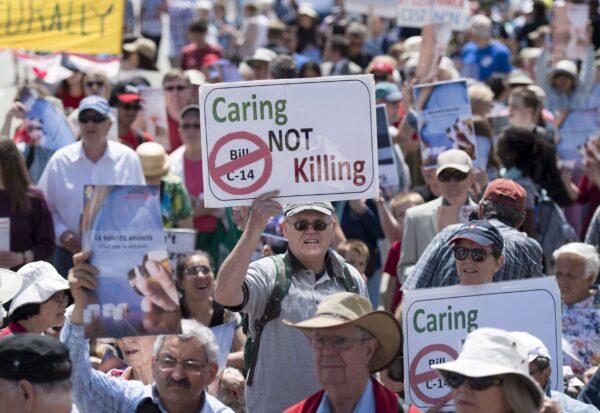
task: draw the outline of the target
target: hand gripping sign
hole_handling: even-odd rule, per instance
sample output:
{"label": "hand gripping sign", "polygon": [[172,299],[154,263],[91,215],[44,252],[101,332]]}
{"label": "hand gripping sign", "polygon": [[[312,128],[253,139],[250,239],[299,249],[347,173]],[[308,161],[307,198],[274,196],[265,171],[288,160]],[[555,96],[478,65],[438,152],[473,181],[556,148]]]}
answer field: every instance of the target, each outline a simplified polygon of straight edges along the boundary
{"label": "hand gripping sign", "polygon": [[280,190],[278,198],[281,202],[301,202],[311,200],[344,200],[376,197],[379,192],[374,90],[372,77],[368,75],[312,79],[277,80],[203,85],[200,92],[204,195],[206,207],[249,205],[259,194],[273,190]]}

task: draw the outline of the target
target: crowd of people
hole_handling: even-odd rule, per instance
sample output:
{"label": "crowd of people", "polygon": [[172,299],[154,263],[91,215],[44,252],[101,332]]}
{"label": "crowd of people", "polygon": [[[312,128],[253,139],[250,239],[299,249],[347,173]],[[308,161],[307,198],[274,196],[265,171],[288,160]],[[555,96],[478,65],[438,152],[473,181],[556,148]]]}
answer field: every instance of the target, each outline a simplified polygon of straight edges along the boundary
{"label": "crowd of people", "polygon": [[[0,219],[9,218],[8,249],[0,252],[0,412],[281,412],[424,412],[407,400],[403,360],[402,299],[413,290],[460,285],[469,286],[554,276],[560,292],[564,392],[555,391],[550,379],[554,365],[547,344],[529,333],[482,327],[468,333],[456,360],[431,365],[451,395],[426,411],[437,412],[452,397],[454,411],[512,413],[600,412],[600,252],[600,133],[578,146],[576,160],[560,158],[561,126],[572,111],[600,111],[600,8],[597,0],[587,1],[589,16],[581,59],[558,58],[552,1],[470,2],[467,28],[454,32],[432,82],[466,78],[476,141],[475,149],[450,148],[437,155],[435,166],[423,167],[416,105],[413,94],[423,41],[421,29],[397,26],[395,19],[379,16],[374,6],[365,14],[348,12],[340,0],[331,7],[316,9],[308,1],[274,0],[247,1],[236,9],[223,0],[143,0],[139,11],[126,1],[120,72],[112,77],[100,68],[81,68],[65,54],[62,65],[71,75],[52,85],[39,76],[20,85],[0,131]],[[280,204],[276,190],[258,195],[250,206],[211,208],[205,206],[199,89],[205,83],[342,76],[372,74],[376,103],[385,105],[399,184],[382,189],[379,198]],[[162,227],[195,230],[195,248],[178,256],[172,272],[182,313],[181,334],[88,340],[84,332],[86,296],[97,288],[100,273],[81,246],[84,185],[156,185],[159,189]],[[27,96],[32,94],[55,107],[77,140],[56,150],[45,145],[44,124],[28,115]],[[219,347],[212,329],[233,321],[235,329],[224,369],[219,369]],[[153,89],[165,111],[166,125],[157,124],[144,97]],[[169,61],[158,56],[166,48]]]}

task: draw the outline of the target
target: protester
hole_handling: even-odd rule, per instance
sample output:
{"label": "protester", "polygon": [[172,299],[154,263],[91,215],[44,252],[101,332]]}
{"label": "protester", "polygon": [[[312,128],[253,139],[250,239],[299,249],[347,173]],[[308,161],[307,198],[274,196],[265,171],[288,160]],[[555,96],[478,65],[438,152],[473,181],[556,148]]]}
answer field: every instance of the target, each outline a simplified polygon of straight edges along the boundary
{"label": "protester", "polygon": [[436,370],[448,386],[453,389],[452,395],[457,413],[493,412],[504,413],[518,412],[527,413],[538,413],[543,401],[543,393],[536,381],[529,375],[528,364],[528,350],[525,345],[506,331],[494,328],[480,328],[468,334],[459,355],[456,360],[440,364],[434,364],[430,367]]}
{"label": "protester", "polygon": [[[249,336],[252,341],[250,365],[246,366],[250,372],[247,378],[246,398],[248,411],[280,411],[310,395],[320,387],[309,368],[310,350],[300,333],[284,326],[281,319],[296,320],[312,316],[316,310],[317,303],[332,293],[346,290],[367,296],[366,286],[359,273],[351,266],[344,267],[328,249],[334,233],[331,202],[318,202],[303,204],[287,204],[284,209],[283,234],[288,240],[288,253],[282,256],[250,262],[255,247],[269,218],[281,211],[281,205],[272,199],[278,192],[270,192],[260,196],[253,201],[251,214],[243,234],[235,248],[222,265],[216,278],[215,295],[216,301],[237,311],[243,311],[249,319]],[[280,282],[276,282],[277,267],[287,268],[285,278],[291,277],[291,285],[287,294],[282,294]],[[273,294],[283,295],[279,311],[273,313],[265,307]],[[265,311],[270,322],[265,329],[253,321],[260,318]],[[260,349],[255,343],[260,343]],[[274,291],[276,285],[280,286]],[[287,373],[293,371],[293,375]]]}
{"label": "protester", "polygon": [[56,269],[46,262],[38,261],[23,266],[17,273],[23,282],[19,290],[11,301],[7,319],[9,323],[6,328],[0,331],[0,337],[21,333],[31,333],[42,334],[49,328],[62,326],[65,319],[65,312],[69,299],[69,286],[66,280],[57,273]]}
{"label": "protester", "polygon": [[[497,228],[503,239],[505,263],[497,272],[494,281],[500,281],[543,276],[542,269],[542,251],[538,242],[517,230],[525,219],[526,191],[514,181],[503,179],[498,179],[491,182],[488,186],[479,205],[478,211],[478,218],[487,220]],[[427,288],[458,284],[460,279],[456,269],[453,253],[448,243],[460,225],[454,225],[448,227],[439,233],[430,243],[415,266],[414,270],[403,284],[403,289]]]}
{"label": "protester", "polygon": [[107,372],[108,376],[119,378],[125,380],[136,380],[141,382],[146,385],[153,382],[152,364],[153,358],[153,346],[156,340],[156,336],[139,336],[137,337],[125,337],[117,340],[117,344],[123,355],[123,360],[127,366],[124,370],[118,369],[112,369]]}
{"label": "protester", "polygon": [[10,270],[4,269],[0,269],[0,325],[4,325],[4,317],[6,316],[6,312],[4,306],[5,303],[9,303],[21,288],[23,281],[16,273]]}
{"label": "protester", "polygon": [[600,410],[600,369],[598,369],[585,387],[578,396],[578,400],[583,402],[594,406]]}
{"label": "protester", "polygon": [[165,95],[165,103],[167,112],[168,130],[169,152],[172,152],[183,144],[179,128],[180,112],[188,105],[192,103],[192,86],[188,75],[178,69],[172,69],[165,74],[162,81],[162,85]]}
{"label": "protester", "polygon": [[132,70],[136,69],[156,71],[157,45],[150,39],[144,37],[140,37],[134,41],[123,45],[123,49],[122,70]]}
{"label": "protester", "polygon": [[330,49],[329,60],[321,64],[320,69],[323,76],[350,75],[362,74],[362,68],[355,63],[349,60],[349,44],[347,39],[342,36],[337,35],[331,37],[330,44]]}
{"label": "protester", "polygon": [[245,60],[245,63],[252,69],[253,73],[254,80],[264,80],[270,78],[270,74],[269,67],[271,63],[276,56],[275,52],[265,48],[258,48],[252,55]]}
{"label": "protester", "polygon": [[135,150],[141,144],[145,142],[153,141],[154,139],[151,135],[143,131],[134,128],[133,125],[139,113],[142,109],[140,91],[138,87],[129,83],[122,83],[117,85],[113,88],[110,105],[117,108],[117,121],[119,141]]}
{"label": "protester", "polygon": [[327,409],[331,411],[364,411],[377,412],[398,411],[399,403],[398,397],[370,375],[387,367],[395,358],[401,342],[401,328],[392,314],[384,311],[373,311],[369,302],[357,294],[349,293],[337,293],[329,296],[318,305],[315,317],[295,323],[285,320],[284,323],[301,331],[308,337],[313,353],[313,366],[316,376],[323,387],[320,391],[285,410],[286,413],[301,412],[317,412]]}
{"label": "protester", "polygon": [[54,230],[57,240],[55,263],[58,272],[65,276],[72,265],[72,254],[81,251],[80,216],[83,209],[83,186],[90,184],[119,185],[144,185],[144,179],[140,162],[134,151],[120,143],[107,140],[107,134],[112,122],[108,117],[109,111],[108,102],[101,96],[88,96],[80,102],[78,119],[81,126],[81,141],[71,144],[57,151],[48,164],[39,182],[39,186],[45,196],[54,221]]}
{"label": "protester", "polygon": [[598,364],[600,360],[600,292],[592,287],[600,270],[600,258],[594,246],[581,243],[569,243],[556,250],[553,255],[555,261],[556,277],[561,294],[562,306],[562,330],[563,336],[568,342],[577,359],[566,357],[565,362],[572,367],[575,374],[582,374],[587,368]]}
{"label": "protester", "polygon": [[73,386],[71,377],[72,367],[67,347],[54,338],[36,334],[21,334],[0,339],[0,389],[0,406],[7,411],[35,413],[53,412],[58,413],[67,413],[72,412],[72,390]]}
{"label": "protester", "polygon": [[184,70],[195,69],[200,70],[202,67],[202,63],[205,57],[210,54],[221,57],[222,51],[220,47],[208,43],[206,38],[208,30],[207,22],[202,20],[197,20],[190,24],[188,31],[188,35],[191,41],[192,42],[188,44],[181,49],[181,69]]}

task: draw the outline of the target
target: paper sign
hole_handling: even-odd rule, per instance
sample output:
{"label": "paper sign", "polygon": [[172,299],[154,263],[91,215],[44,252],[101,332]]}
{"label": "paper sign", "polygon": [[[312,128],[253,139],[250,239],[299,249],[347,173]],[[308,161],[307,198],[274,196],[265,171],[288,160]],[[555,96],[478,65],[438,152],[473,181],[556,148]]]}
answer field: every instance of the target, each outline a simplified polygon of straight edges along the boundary
{"label": "paper sign", "polygon": [[469,12],[469,1],[465,0],[399,0],[398,4],[397,25],[401,27],[415,27],[419,28],[429,24],[436,24],[447,23],[451,25],[452,30],[461,31],[466,28]]}
{"label": "paper sign", "polygon": [[99,270],[97,289],[89,294],[84,312],[85,330],[87,338],[174,334],[180,331],[180,316],[178,295],[169,265],[161,219],[158,186],[121,186],[87,185],[84,190],[83,239],[83,250],[91,252],[90,263]]}
{"label": "paper sign", "polygon": [[194,251],[196,243],[196,231],[192,229],[179,229],[165,228],[164,233],[166,249],[169,256],[169,260],[173,274],[175,271],[178,257],[183,254]]}
{"label": "paper sign", "polygon": [[277,80],[203,85],[200,90],[201,114],[201,135],[205,202],[207,207],[248,205],[260,194],[274,190],[280,190],[277,200],[284,203],[323,200],[344,200],[376,197],[379,192],[374,87],[372,75],[309,79]]}
{"label": "paper sign", "polygon": [[396,18],[397,12],[397,0],[345,0],[344,5],[344,11],[348,13],[353,13],[371,15],[371,14],[377,16],[391,19]]}
{"label": "paper sign", "polygon": [[460,80],[419,85],[414,87],[414,97],[418,115],[419,135],[420,139],[422,160],[425,167],[431,167],[436,166],[438,155],[445,150],[453,148],[461,149],[468,153],[472,159],[476,159],[476,143],[473,125],[471,107],[466,80]]}
{"label": "paper sign", "polygon": [[589,13],[589,4],[579,4],[567,3],[566,10],[567,16],[569,23],[569,38],[566,50],[566,58],[571,59],[585,59],[587,52],[588,35]]}
{"label": "paper sign", "polygon": [[10,217],[2,217],[0,220],[0,251],[10,251]]}
{"label": "paper sign", "polygon": [[560,159],[564,161],[575,161],[575,165],[581,166],[583,161],[583,152],[584,146],[590,138],[596,136],[600,122],[597,111],[593,110],[577,110],[569,113],[564,120],[561,125],[558,132],[559,138],[557,145],[557,154]]}
{"label": "paper sign", "polygon": [[379,176],[379,183],[382,188],[387,188],[399,185],[398,167],[394,153],[394,149],[389,132],[388,119],[386,106],[381,104],[376,106],[377,124],[378,152]]}
{"label": "paper sign", "polygon": [[[145,88],[140,91],[141,97],[141,103],[145,120],[145,127],[148,133],[155,137],[164,136],[168,139],[168,128],[167,113],[165,101],[164,92],[162,88]],[[159,142],[164,145],[170,145],[168,140],[165,142]]]}
{"label": "paper sign", "polygon": [[0,2],[0,47],[44,52],[53,51],[60,51],[95,54],[120,54],[122,33],[124,2],[120,0],[11,0]]}
{"label": "paper sign", "polygon": [[218,326],[210,327],[215,336],[217,343],[219,347],[218,360],[218,370],[217,377],[221,375],[222,371],[226,368],[227,358],[231,350],[233,339],[237,325],[236,324],[236,320],[233,320]]}
{"label": "paper sign", "polygon": [[561,392],[563,387],[562,370],[560,292],[554,276],[469,286],[457,286],[405,291],[402,306],[404,346],[404,383],[406,400],[424,411],[429,407],[443,401],[447,401],[442,411],[455,411],[450,396],[451,390],[429,365],[455,360],[461,350],[463,341],[468,333],[480,327],[492,327],[506,330],[527,332],[539,338],[548,348],[552,361],[551,389]]}

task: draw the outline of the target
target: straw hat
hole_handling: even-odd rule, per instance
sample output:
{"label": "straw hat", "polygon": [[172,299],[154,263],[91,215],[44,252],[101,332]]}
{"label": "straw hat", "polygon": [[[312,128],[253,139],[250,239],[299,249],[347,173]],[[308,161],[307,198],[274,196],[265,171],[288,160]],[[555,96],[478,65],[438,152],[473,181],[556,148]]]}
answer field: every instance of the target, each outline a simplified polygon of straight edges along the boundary
{"label": "straw hat", "polygon": [[0,321],[2,321],[4,317],[5,313],[2,305],[7,302],[11,300],[16,294],[22,286],[22,279],[14,272],[10,270],[6,269],[0,269]]}
{"label": "straw hat", "polygon": [[136,150],[137,155],[139,156],[143,171],[145,177],[151,178],[156,177],[161,177],[168,173],[170,166],[170,160],[164,148],[161,144],[154,142],[146,142],[139,145]]}
{"label": "straw hat", "polygon": [[27,264],[19,269],[16,274],[23,280],[22,286],[14,297],[9,308],[8,316],[12,315],[16,309],[27,304],[40,304],[48,300],[51,296],[60,291],[69,290],[69,284],[56,270],[51,264],[42,261],[38,261]]}
{"label": "straw hat", "polygon": [[283,320],[284,324],[297,328],[307,333],[315,329],[322,329],[350,325],[360,327],[372,334],[377,341],[378,345],[369,363],[369,369],[371,373],[379,371],[391,364],[399,352],[401,343],[401,329],[399,324],[392,314],[385,311],[373,311],[371,304],[368,300],[355,293],[344,292],[330,295],[319,304],[316,314],[313,318],[297,323]]}
{"label": "straw hat", "polygon": [[510,332],[494,328],[480,328],[467,335],[461,352],[456,360],[431,366],[432,369],[457,373],[465,376],[474,378],[512,374],[520,377],[524,385],[528,387],[530,393],[535,399],[535,404],[539,407],[543,399],[543,392],[535,380],[529,375],[528,350],[527,345]]}

